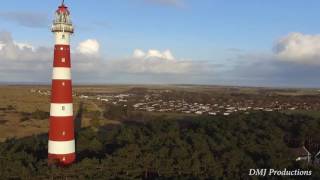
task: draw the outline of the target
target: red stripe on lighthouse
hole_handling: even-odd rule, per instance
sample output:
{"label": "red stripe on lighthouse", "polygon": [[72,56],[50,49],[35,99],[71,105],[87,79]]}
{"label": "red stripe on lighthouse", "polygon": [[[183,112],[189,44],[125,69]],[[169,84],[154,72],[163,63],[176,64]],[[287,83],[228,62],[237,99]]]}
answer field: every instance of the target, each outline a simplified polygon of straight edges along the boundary
{"label": "red stripe on lighthouse", "polygon": [[53,66],[56,67],[71,67],[70,54],[70,46],[68,45],[55,45],[54,56],[54,62]]}
{"label": "red stripe on lighthouse", "polygon": [[73,117],[71,116],[69,117],[50,117],[50,126],[49,139],[53,141],[66,141],[73,140],[74,138],[74,124]]}
{"label": "red stripe on lighthouse", "polygon": [[54,103],[72,103],[72,81],[70,80],[52,80],[52,89],[51,102]]}
{"label": "red stripe on lighthouse", "polygon": [[75,153],[71,153],[69,154],[62,155],[56,154],[48,154],[48,159],[51,159],[58,160],[61,164],[66,165],[71,164],[75,161],[76,155]]}

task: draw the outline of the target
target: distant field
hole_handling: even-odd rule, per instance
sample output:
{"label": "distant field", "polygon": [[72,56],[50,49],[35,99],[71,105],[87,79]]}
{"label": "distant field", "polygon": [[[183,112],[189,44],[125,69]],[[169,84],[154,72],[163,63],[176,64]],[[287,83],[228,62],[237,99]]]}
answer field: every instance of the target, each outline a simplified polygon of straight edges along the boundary
{"label": "distant field", "polygon": [[84,85],[79,85],[74,88],[76,92],[87,92],[89,91],[95,93],[120,93],[128,91],[134,88],[144,88],[150,90],[174,90],[178,91],[197,92],[201,93],[205,92],[209,93],[228,94],[232,93],[249,94],[261,94],[270,93],[280,95],[296,96],[305,95],[320,95],[320,89],[316,89],[286,88],[272,88],[252,87],[248,87],[226,86],[204,85],[94,85],[90,86]]}
{"label": "distant field", "polygon": [[[6,86],[2,85],[0,88],[0,141],[2,141],[9,137],[22,137],[42,133],[48,131],[48,119],[37,119],[31,118],[27,120],[23,120],[23,114],[32,113],[39,111],[48,113],[50,106],[50,96],[32,92],[34,90],[46,92],[50,92],[50,86]],[[183,92],[190,92],[198,94],[212,94],[217,96],[224,95],[237,94],[261,96],[273,95],[292,96],[307,96],[320,95],[319,89],[283,89],[261,88],[237,87],[210,86],[192,85],[106,85],[84,86],[76,85],[73,90],[76,94],[89,93],[95,94],[112,93],[122,93],[129,92],[133,90],[143,91],[144,90],[150,91],[167,90],[171,90],[178,93]],[[86,127],[94,124],[90,116],[90,112],[104,112],[104,104],[98,101],[92,100],[82,100],[76,97],[74,99],[74,115],[76,116],[79,110],[79,106],[81,102],[85,111],[82,117],[82,127]],[[173,117],[196,116],[191,114],[168,113],[150,112],[143,112],[144,114],[152,116],[169,116]],[[297,113],[309,115],[315,117],[320,117],[320,111],[298,111],[288,111],[285,113]],[[100,115],[98,122],[99,124],[114,123],[119,124],[119,122],[113,120],[105,119]]]}
{"label": "distant field", "polygon": [[270,93],[280,95],[296,96],[303,95],[320,95],[320,90],[318,89],[314,89],[288,88],[273,88],[253,87],[248,87],[228,86],[219,86],[199,85],[179,85],[175,86],[166,86],[178,90],[182,90],[194,92],[209,92],[214,93],[212,92],[219,93],[228,94],[232,93],[251,94],[261,94]]}
{"label": "distant field", "polygon": [[29,91],[33,88],[42,89],[48,89],[48,87],[38,87],[18,86],[0,86],[0,108],[2,107],[3,108],[9,106],[7,105],[11,105],[15,107],[17,111],[21,111],[30,112],[36,109],[44,110],[48,111],[49,107],[49,98],[46,96],[37,96],[36,94],[32,95]]}

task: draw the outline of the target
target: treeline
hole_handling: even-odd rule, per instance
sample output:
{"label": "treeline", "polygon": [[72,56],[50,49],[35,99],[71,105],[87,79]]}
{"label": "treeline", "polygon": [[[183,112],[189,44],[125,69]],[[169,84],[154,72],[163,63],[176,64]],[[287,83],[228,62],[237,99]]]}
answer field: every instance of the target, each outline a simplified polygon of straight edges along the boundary
{"label": "treeline", "polygon": [[49,118],[51,113],[44,111],[38,109],[32,112],[21,112],[17,111],[16,107],[12,105],[8,105],[5,107],[1,107],[0,110],[0,114],[1,112],[4,113],[12,112],[19,113],[21,115],[20,120],[21,122],[31,120],[29,119],[41,120],[45,120]]}
{"label": "treeline", "polygon": [[36,111],[32,112],[20,112],[21,116],[22,116],[20,120],[22,121],[26,121],[32,119],[41,120],[45,120],[49,119],[50,115],[50,113],[45,111],[39,110],[37,109]]}
{"label": "treeline", "polygon": [[[251,179],[248,174],[250,168],[298,169],[308,169],[313,171],[311,179],[320,179],[320,172],[318,167],[295,161],[296,156],[292,153],[290,148],[284,139],[289,134],[302,141],[307,137],[319,138],[320,130],[320,120],[311,117],[298,115],[287,115],[273,112],[269,113],[261,112],[246,114],[237,114],[228,117],[222,116],[210,117],[202,116],[183,118],[175,120],[165,116],[155,119],[148,117],[150,121],[132,122],[124,122],[122,126],[110,127],[102,127],[98,130],[89,128],[83,129],[77,133],[76,145],[77,151],[77,162],[69,167],[47,166],[47,134],[20,139],[12,139],[0,144],[0,179]],[[288,177],[274,177],[274,179],[287,179]],[[291,179],[298,179],[302,177],[289,177]]]}
{"label": "treeline", "polygon": [[10,111],[14,111],[16,108],[15,107],[11,105],[7,105],[6,107],[2,107],[0,108],[0,112],[3,111],[3,112]]}

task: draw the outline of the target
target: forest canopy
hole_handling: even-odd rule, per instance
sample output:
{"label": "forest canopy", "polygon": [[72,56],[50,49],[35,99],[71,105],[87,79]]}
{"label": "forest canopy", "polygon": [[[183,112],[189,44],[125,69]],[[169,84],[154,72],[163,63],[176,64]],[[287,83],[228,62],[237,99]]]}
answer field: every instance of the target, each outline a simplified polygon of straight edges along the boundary
{"label": "forest canopy", "polygon": [[[312,170],[312,178],[316,179],[320,178],[320,172],[318,167],[314,165],[308,165],[304,162],[295,162],[296,156],[290,149],[302,146],[305,139],[310,137],[318,139],[320,132],[320,120],[308,116],[296,115],[289,115],[273,112],[258,112],[247,114],[237,114],[230,116],[218,116],[214,117],[204,116],[187,117],[174,119],[166,116],[151,118],[146,121],[133,122],[135,121],[122,122],[122,125],[83,129],[76,134],[77,163],[67,167],[61,167],[52,165],[48,166],[47,157],[47,134],[40,135],[19,139],[12,139],[0,144],[0,176],[4,179],[46,179],[50,178],[87,179],[139,179],[143,178],[150,179],[176,178],[191,179],[197,177],[215,179],[223,178],[230,179],[250,179],[248,173],[250,168],[299,169]],[[285,137],[290,137],[300,140],[298,144],[288,144]]]}

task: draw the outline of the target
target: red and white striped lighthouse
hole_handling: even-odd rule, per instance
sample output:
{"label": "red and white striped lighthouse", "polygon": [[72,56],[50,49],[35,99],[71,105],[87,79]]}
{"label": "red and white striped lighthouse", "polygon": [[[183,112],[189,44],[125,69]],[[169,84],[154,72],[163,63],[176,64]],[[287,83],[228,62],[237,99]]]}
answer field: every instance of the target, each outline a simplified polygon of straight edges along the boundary
{"label": "red and white striped lighthouse", "polygon": [[52,31],[55,36],[54,56],[52,78],[52,87],[50,111],[50,116],[48,150],[48,159],[51,160],[58,161],[62,165],[67,165],[73,163],[76,157],[75,152],[74,123],[73,114],[72,91],[71,70],[70,47],[70,37],[73,33],[74,29],[70,17],[70,13],[67,7],[62,2],[55,14],[55,18],[52,27]]}

